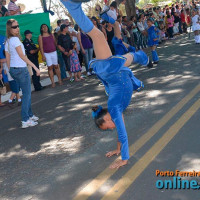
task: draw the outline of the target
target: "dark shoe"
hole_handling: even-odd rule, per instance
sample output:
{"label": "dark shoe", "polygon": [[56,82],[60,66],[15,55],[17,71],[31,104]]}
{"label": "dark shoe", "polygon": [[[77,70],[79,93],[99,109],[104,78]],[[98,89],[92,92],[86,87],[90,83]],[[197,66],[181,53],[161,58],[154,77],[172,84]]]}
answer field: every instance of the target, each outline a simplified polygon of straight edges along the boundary
{"label": "dark shoe", "polygon": [[14,102],[9,103],[8,101],[8,104],[7,104],[10,109],[14,109],[16,107],[16,103]]}
{"label": "dark shoe", "polygon": [[146,66],[149,68],[153,68],[153,64],[151,60],[149,60],[149,64]]}
{"label": "dark shoe", "polygon": [[156,62],[152,63],[154,64],[158,64],[160,62],[158,61]]}
{"label": "dark shoe", "polygon": [[40,91],[46,88],[44,87],[46,86],[43,86],[34,90],[36,91]]}
{"label": "dark shoe", "polygon": [[43,90],[40,88],[36,89],[35,88],[35,92]]}
{"label": "dark shoe", "polygon": [[18,102],[17,105],[20,106],[22,105],[22,101],[20,102]]}
{"label": "dark shoe", "polygon": [[140,92],[144,87],[144,86],[143,82],[141,82],[141,86],[135,91]]}

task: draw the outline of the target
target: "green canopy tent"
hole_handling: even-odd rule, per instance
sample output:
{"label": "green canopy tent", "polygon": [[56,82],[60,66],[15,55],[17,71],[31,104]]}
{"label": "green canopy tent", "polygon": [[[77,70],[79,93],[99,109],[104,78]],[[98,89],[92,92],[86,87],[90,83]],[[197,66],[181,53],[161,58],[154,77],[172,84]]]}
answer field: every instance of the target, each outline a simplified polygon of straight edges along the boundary
{"label": "green canopy tent", "polygon": [[40,28],[41,24],[47,24],[49,27],[50,25],[49,13],[38,13],[36,14],[28,14],[12,16],[5,17],[1,17],[0,20],[0,35],[6,35],[6,23],[8,19],[16,19],[18,22],[20,26],[20,32],[23,39],[24,37],[24,32],[25,30],[29,30],[33,32],[33,41],[37,43],[37,39],[40,33]]}
{"label": "green canopy tent", "polygon": [[4,17],[0,17],[0,35],[5,36],[6,34],[6,23],[8,19],[16,19],[18,22],[20,26],[20,32],[23,40],[24,36],[24,32],[25,30],[29,30],[33,32],[33,38],[32,38],[35,43],[37,43],[37,39],[40,33],[40,28],[41,24],[47,24],[50,28],[50,24],[49,13],[54,14],[50,9],[51,4],[51,0],[48,0],[49,5],[49,9],[47,9],[47,0],[40,0],[44,13],[29,14],[25,14],[13,16]]}

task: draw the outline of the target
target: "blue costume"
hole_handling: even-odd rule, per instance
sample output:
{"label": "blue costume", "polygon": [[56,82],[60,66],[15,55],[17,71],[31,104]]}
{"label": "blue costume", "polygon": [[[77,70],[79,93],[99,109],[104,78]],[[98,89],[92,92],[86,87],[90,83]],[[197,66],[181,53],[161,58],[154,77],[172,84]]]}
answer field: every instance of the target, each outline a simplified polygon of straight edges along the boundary
{"label": "blue costume", "polygon": [[[122,40],[117,38],[117,37],[114,36],[112,40],[112,44],[115,50],[115,55],[124,55],[130,52],[136,53],[134,52],[136,51],[135,47],[129,46],[129,48],[125,48],[127,47],[124,45]],[[112,24],[116,23],[115,22],[115,20],[109,16],[108,15],[105,11],[101,16],[102,19]]]}
{"label": "blue costume", "polygon": [[122,160],[128,160],[129,156],[128,139],[126,129],[123,121],[122,114],[128,106],[131,100],[132,95],[134,90],[138,90],[141,87],[143,87],[143,83],[137,79],[129,68],[124,66],[125,61],[126,63],[126,58],[122,56],[113,56],[105,60],[94,60],[89,63],[93,69],[98,77],[108,89],[109,93],[108,104],[108,110],[110,114],[112,119],[116,126],[118,134],[118,139],[121,144],[121,152]]}
{"label": "blue costume", "polygon": [[135,54],[135,48],[131,46],[128,47],[130,48],[126,48],[126,47],[123,43],[121,39],[118,39],[118,38],[114,36],[112,40],[112,44],[115,50],[115,55],[124,55],[130,52],[134,52]]}
{"label": "blue costume", "polygon": [[[108,110],[110,114],[112,119],[116,126],[118,134],[118,139],[121,144],[121,152],[122,160],[128,160],[129,156],[128,139],[126,129],[123,120],[122,115],[123,111],[127,108],[131,100],[132,95],[133,91],[143,87],[143,83],[134,76],[132,72],[129,68],[124,66],[125,62],[126,62],[126,58],[122,56],[112,56],[104,60],[100,60],[96,59],[90,62],[90,66],[95,72],[97,76],[103,83],[109,92],[108,106]],[[61,1],[65,6],[68,10],[71,15],[75,20],[82,30],[87,33],[91,31],[94,27],[91,21],[87,18],[83,12],[81,7],[81,3],[75,3],[71,1]],[[135,60],[139,62],[139,57],[142,55],[136,55],[133,53]]]}
{"label": "blue costume", "polygon": [[[148,46],[153,47],[153,46],[157,46],[159,41],[158,30],[155,26],[152,25],[148,30]],[[154,62],[158,62],[159,60],[159,58],[155,49],[153,52],[152,50],[152,58]],[[154,39],[158,39],[156,40],[154,42]]]}
{"label": "blue costume", "polygon": [[[5,59],[5,56],[3,52],[5,49],[5,44],[6,38],[7,37],[0,35],[0,59]],[[4,82],[5,83],[9,82],[8,81],[8,78],[6,74],[5,75],[4,70],[2,70],[2,74]]]}
{"label": "blue costume", "polygon": [[[149,68],[153,67],[151,62],[150,62],[148,57],[144,51],[138,51],[137,53],[135,47],[131,46],[130,45],[127,49],[125,45],[124,45],[122,40],[116,37],[113,37],[112,42],[113,46],[115,50],[115,54],[118,55],[124,55],[128,53],[134,54],[133,55],[134,59],[133,64],[136,63],[138,63],[144,66],[148,66]],[[100,15],[102,19],[103,19],[108,22],[112,24],[115,24],[115,20],[111,17],[105,12],[102,12],[104,13]]]}

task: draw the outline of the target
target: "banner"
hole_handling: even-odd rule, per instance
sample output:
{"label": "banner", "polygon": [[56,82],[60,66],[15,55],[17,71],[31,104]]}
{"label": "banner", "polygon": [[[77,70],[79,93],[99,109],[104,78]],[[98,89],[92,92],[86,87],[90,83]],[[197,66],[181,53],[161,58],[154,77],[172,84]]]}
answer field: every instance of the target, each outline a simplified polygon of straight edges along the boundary
{"label": "banner", "polygon": [[20,32],[23,39],[24,39],[24,32],[25,30],[29,30],[34,33],[33,34],[32,40],[36,43],[38,43],[38,37],[40,34],[40,26],[43,24],[47,24],[50,28],[50,24],[49,13],[39,13],[35,14],[27,14],[12,16],[4,17],[0,17],[0,35],[6,36],[6,23],[8,19],[14,19],[18,21],[20,28]]}

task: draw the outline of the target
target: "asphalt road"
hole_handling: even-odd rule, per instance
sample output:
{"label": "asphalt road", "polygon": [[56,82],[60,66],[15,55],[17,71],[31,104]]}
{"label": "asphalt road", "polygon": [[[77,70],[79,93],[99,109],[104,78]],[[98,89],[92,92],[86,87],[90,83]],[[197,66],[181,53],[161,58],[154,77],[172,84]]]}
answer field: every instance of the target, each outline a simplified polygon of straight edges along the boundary
{"label": "asphalt road", "polygon": [[[65,82],[64,86],[58,86],[54,89],[48,88],[40,92],[33,92],[32,97],[33,112],[41,118],[38,126],[24,130],[20,129],[20,106],[13,109],[1,108],[0,113],[0,200],[62,200],[83,199],[97,200],[102,199],[112,200],[116,199],[125,200],[187,200],[200,199],[199,190],[187,189],[156,189],[157,180],[172,180],[173,177],[160,177],[155,174],[156,170],[165,171],[200,171],[200,155],[199,150],[200,130],[200,46],[194,44],[193,40],[189,40],[185,35],[177,39],[166,43],[158,48],[158,53],[160,57],[160,63],[153,69],[149,69],[139,66],[130,66],[136,76],[145,83],[145,89],[138,93],[134,94],[130,105],[124,114],[129,140],[130,153],[131,157],[128,165],[118,170],[109,170],[109,165],[118,157],[106,158],[105,153],[116,148],[117,136],[116,130],[103,132],[97,129],[93,122],[91,114],[91,105],[106,105],[107,100],[103,87],[99,86],[99,81],[94,76],[87,78],[84,82],[74,83]],[[183,179],[200,181],[200,177],[191,178],[187,177]]]}

